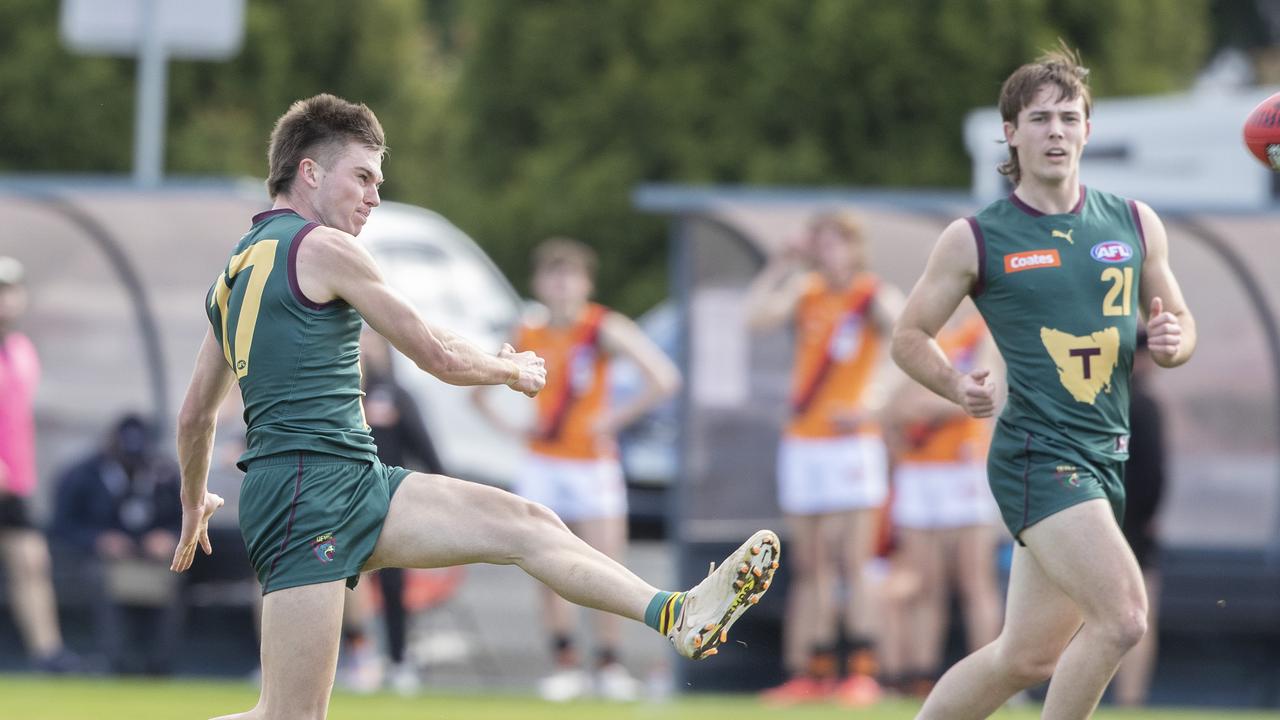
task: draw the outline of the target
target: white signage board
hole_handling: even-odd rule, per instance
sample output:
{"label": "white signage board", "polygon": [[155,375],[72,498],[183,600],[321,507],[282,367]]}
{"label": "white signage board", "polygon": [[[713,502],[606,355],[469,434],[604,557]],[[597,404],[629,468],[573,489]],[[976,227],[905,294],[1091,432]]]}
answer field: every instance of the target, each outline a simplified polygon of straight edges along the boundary
{"label": "white signage board", "polygon": [[160,32],[160,42],[166,56],[174,58],[224,60],[237,54],[243,42],[244,30],[245,0],[63,0],[61,7],[60,30],[64,43],[72,50],[83,54],[132,56],[139,55],[148,10],[154,7],[156,25]]}

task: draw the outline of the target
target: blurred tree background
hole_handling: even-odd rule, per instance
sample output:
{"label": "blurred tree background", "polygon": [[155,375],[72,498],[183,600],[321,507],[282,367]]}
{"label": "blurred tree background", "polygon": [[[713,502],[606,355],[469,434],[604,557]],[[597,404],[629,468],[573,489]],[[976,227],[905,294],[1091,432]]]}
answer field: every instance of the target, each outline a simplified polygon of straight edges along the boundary
{"label": "blurred tree background", "polygon": [[[628,195],[641,182],[807,185],[964,187],[971,174],[960,131],[966,111],[995,103],[1001,80],[1060,36],[1081,49],[1098,96],[1170,92],[1187,88],[1216,47],[1250,33],[1263,19],[1254,0],[913,0],[891,3],[874,0],[565,0],[515,3],[498,0],[367,0],[357,6],[301,0],[249,0],[244,50],[231,63],[175,62],[170,64],[167,171],[173,174],[266,176],[266,140],[274,120],[294,100],[323,90],[366,103],[379,114],[391,144],[384,196],[437,209],[475,237],[523,290],[529,247],[550,233],[577,236],[603,250],[599,296],[628,313],[641,312],[666,295],[666,244],[662,221],[633,212]],[[0,138],[0,172],[126,173],[131,163],[134,60],[72,56],[57,35],[58,3],[47,0],[8,0],[0,5]]]}

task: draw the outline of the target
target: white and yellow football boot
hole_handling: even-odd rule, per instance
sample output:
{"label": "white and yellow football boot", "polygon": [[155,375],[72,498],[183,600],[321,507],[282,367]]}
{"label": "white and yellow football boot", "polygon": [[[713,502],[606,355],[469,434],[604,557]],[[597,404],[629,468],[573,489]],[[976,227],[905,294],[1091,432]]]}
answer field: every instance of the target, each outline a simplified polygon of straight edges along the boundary
{"label": "white and yellow football boot", "polygon": [[769,530],[760,530],[726,558],[718,569],[713,565],[707,577],[685,595],[679,616],[668,631],[667,636],[679,654],[695,661],[718,654],[718,646],[727,641],[729,627],[750,608],[757,603],[770,586],[774,574],[779,567],[780,542],[776,534]]}

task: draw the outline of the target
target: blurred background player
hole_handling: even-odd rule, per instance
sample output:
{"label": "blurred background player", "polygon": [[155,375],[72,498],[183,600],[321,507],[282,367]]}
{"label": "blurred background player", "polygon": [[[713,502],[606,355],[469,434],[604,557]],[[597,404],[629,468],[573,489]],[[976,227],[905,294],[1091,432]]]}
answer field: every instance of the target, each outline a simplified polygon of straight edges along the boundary
{"label": "blurred background player", "polygon": [[[821,699],[836,691],[843,701],[856,705],[871,704],[879,695],[870,641],[876,624],[862,574],[876,546],[879,508],[884,504],[888,490],[886,450],[874,417],[882,406],[887,372],[892,372],[886,344],[902,300],[900,291],[871,274],[863,226],[857,216],[842,212],[818,215],[811,223],[805,236],[772,258],[753,282],[747,299],[749,324],[756,330],[766,330],[793,321],[796,336],[791,415],[780,445],[777,468],[779,503],[785,517],[790,546],[790,584],[784,631],[784,664],[792,679],[765,693],[769,701],[782,704]],[[837,688],[838,621],[843,613],[851,651],[843,683]],[[846,598],[841,614],[839,598]]]}
{"label": "blurred background player", "polygon": [[101,447],[63,472],[58,480],[51,536],[60,551],[59,558],[72,566],[79,583],[92,588],[94,633],[113,673],[169,674],[184,611],[174,575],[167,570],[181,524],[180,478],[175,461],[157,452],[154,429],[139,416],[130,414],[115,422]]}
{"label": "blurred background player", "polygon": [[[378,689],[385,681],[398,693],[406,695],[416,692],[420,685],[418,670],[405,655],[409,619],[405,603],[406,575],[412,571],[388,567],[369,574],[368,579],[347,596],[344,639],[347,643],[347,662],[339,670],[339,682],[354,690],[368,692]],[[364,412],[381,462],[387,465],[414,467],[425,473],[444,474],[445,470],[422,418],[421,410],[411,394],[396,380],[391,347],[385,339],[366,327],[360,338],[360,363],[364,394]],[[379,606],[390,668],[384,673],[380,656],[368,632]]]}
{"label": "blurred background player", "polygon": [[[958,595],[963,611],[968,650],[973,651],[996,639],[1001,621],[995,560],[997,508],[987,483],[986,452],[990,437],[991,421],[968,417],[961,408],[911,381],[901,384],[885,408],[886,436],[894,455],[892,517],[896,549],[893,560],[910,584],[891,609],[901,614],[892,625],[900,630],[881,651],[881,668],[887,684],[923,698],[940,673],[950,622],[952,592]],[[981,316],[973,310],[938,336],[938,343],[959,372],[999,365],[999,357]],[[999,386],[1003,378],[993,377],[989,380]]]}
{"label": "blurred background player", "polygon": [[10,604],[30,660],[37,669],[52,672],[65,672],[78,668],[78,659],[64,648],[51,578],[49,549],[45,537],[32,522],[29,503],[36,484],[35,423],[33,405],[40,374],[39,359],[33,343],[15,327],[27,308],[27,299],[23,267],[16,259],[0,255],[0,555],[3,559]]}
{"label": "blurred background player", "polygon": [[1139,331],[1130,387],[1130,455],[1125,467],[1126,506],[1122,529],[1141,568],[1148,598],[1148,629],[1142,640],[1126,655],[1117,673],[1113,687],[1116,704],[1128,706],[1145,705],[1156,662],[1158,643],[1158,610],[1160,594],[1159,554],[1156,519],[1165,486],[1165,449],[1161,408],[1149,385],[1156,366],[1148,349],[1146,332]]}
{"label": "blurred background player", "polygon": [[[595,251],[579,241],[552,237],[536,247],[532,255],[534,298],[547,308],[545,318],[525,319],[513,343],[518,351],[532,351],[547,361],[547,385],[538,396],[536,426],[529,432],[516,427],[484,402],[485,391],[479,388],[475,396],[482,411],[497,427],[528,437],[528,455],[513,488],[516,493],[551,508],[581,538],[610,557],[621,560],[627,549],[627,493],[617,448],[617,434],[672,396],[680,388],[680,373],[670,359],[629,318],[591,301],[598,262]],[[564,701],[592,691],[592,678],[583,670],[573,637],[573,606],[543,586],[546,625],[551,635],[556,671],[540,682],[540,693],[549,700]],[[635,699],[640,686],[619,661],[620,623],[616,616],[593,612],[596,648],[594,688],[602,697],[618,700]],[[636,364],[646,381],[644,391],[623,407],[610,408],[608,382],[611,358],[624,356]]]}

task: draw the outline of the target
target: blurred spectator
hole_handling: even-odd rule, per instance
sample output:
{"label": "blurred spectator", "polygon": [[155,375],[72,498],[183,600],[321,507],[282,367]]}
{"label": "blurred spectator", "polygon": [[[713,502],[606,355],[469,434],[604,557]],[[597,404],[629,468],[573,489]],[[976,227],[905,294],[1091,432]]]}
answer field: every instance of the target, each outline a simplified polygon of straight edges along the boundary
{"label": "blurred spectator", "polygon": [[[389,342],[366,327],[360,342],[360,362],[365,395],[363,402],[366,420],[371,429],[381,462],[387,465],[412,468],[425,473],[444,474],[444,469],[422,419],[421,410],[410,393],[396,381]],[[368,575],[379,586],[388,654],[392,665],[386,679],[397,692],[406,695],[416,692],[420,684],[418,669],[405,659],[408,618],[405,603],[405,568],[383,568]],[[348,597],[345,617],[348,660],[343,670],[343,682],[353,690],[374,691],[382,684],[384,674],[367,633],[370,617],[376,600],[372,583],[362,581]]]}
{"label": "blurred spectator", "polygon": [[[905,382],[889,403],[885,414],[886,433],[895,458],[892,519],[898,546],[893,560],[898,581],[889,585],[895,595],[887,611],[895,614],[885,645],[882,649],[882,679],[890,686],[923,699],[942,672],[943,652],[949,632],[952,591],[959,595],[970,653],[996,639],[1001,625],[996,560],[998,508],[988,486],[985,460],[992,422],[967,416],[961,408],[913,382]],[[977,367],[1000,367],[999,355],[980,315],[974,310],[939,334],[938,343],[958,372],[966,373]]]}
{"label": "blurred spectator", "polygon": [[[880,695],[871,643],[876,626],[874,601],[863,575],[875,548],[879,523],[878,512],[888,493],[886,448],[874,418],[883,405],[890,375],[897,375],[888,356],[888,340],[901,303],[901,292],[871,273],[862,220],[847,212],[817,215],[806,234],[770,260],[751,285],[746,305],[751,328],[765,330],[793,322],[796,334],[791,415],[780,444],[777,468],[779,503],[786,521],[790,583],[784,631],[784,664],[791,677],[786,683],[765,693],[767,702],[783,705],[821,699],[834,693],[845,705],[871,705]],[[850,647],[843,681],[838,683],[838,624],[842,614]]]}
{"label": "blurred spectator", "polygon": [[1125,467],[1126,505],[1122,529],[1142,569],[1148,600],[1148,628],[1144,637],[1124,658],[1115,678],[1115,700],[1119,705],[1138,706],[1146,704],[1157,655],[1158,629],[1157,623],[1161,584],[1158,557],[1156,518],[1165,485],[1165,449],[1160,405],[1150,390],[1149,384],[1155,364],[1147,347],[1146,333],[1140,329],[1136,345],[1130,392],[1130,455]]}
{"label": "blurred spectator", "polygon": [[26,336],[14,328],[25,311],[27,299],[22,266],[16,259],[0,256],[0,554],[3,558],[9,597],[15,620],[33,664],[42,671],[63,672],[76,669],[78,659],[63,646],[50,572],[49,549],[44,535],[33,525],[28,504],[36,484],[34,398],[40,374],[40,364],[34,346]]}
{"label": "blurred spectator", "polygon": [[[549,507],[582,539],[611,558],[620,560],[626,551],[628,533],[626,488],[617,450],[617,434],[675,394],[680,382],[679,370],[630,318],[591,302],[598,259],[594,250],[577,240],[554,238],[542,242],[534,251],[532,290],[547,311],[545,319],[523,322],[513,343],[519,351],[532,350],[545,359],[548,371],[546,386],[537,397],[537,426],[529,433],[488,405],[483,387],[474,396],[480,409],[495,426],[528,437],[529,453],[514,486],[516,493]],[[573,606],[543,586],[546,619],[557,669],[540,684],[540,692],[546,700],[565,701],[595,691],[608,700],[636,699],[640,685],[619,661],[620,621],[616,616],[594,612],[597,648],[594,677],[583,670],[574,643]],[[618,408],[608,405],[608,378],[611,359],[621,356],[633,361],[645,379],[645,390]]]}
{"label": "blurred spectator", "polygon": [[138,416],[128,415],[117,422],[102,448],[66,470],[58,481],[52,535],[62,548],[71,551],[70,562],[77,564],[77,580],[92,592],[95,633],[113,672],[168,673],[184,608],[177,595],[177,577],[168,571],[181,523],[178,470],[175,463],[157,454],[152,428]]}

